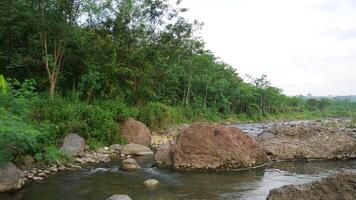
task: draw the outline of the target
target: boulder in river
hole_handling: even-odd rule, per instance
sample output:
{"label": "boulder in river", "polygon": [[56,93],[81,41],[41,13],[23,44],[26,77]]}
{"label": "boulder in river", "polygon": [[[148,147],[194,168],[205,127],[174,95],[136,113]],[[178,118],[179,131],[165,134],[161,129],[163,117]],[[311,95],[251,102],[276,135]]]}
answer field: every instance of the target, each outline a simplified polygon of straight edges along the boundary
{"label": "boulder in river", "polygon": [[23,184],[24,186],[24,182],[22,179],[22,173],[13,163],[9,162],[5,163],[0,164],[0,192],[4,192],[16,190],[22,188]]}
{"label": "boulder in river", "polygon": [[122,146],[121,151],[122,154],[131,155],[139,156],[148,155],[153,155],[153,151],[149,148],[148,147],[136,144],[129,144]]}
{"label": "boulder in river", "polygon": [[278,159],[283,160],[314,159],[324,159],[328,160],[356,158],[356,139],[342,132],[327,128],[303,125],[297,126],[278,126],[271,129],[260,134],[257,139],[260,145],[265,151],[269,155]]}
{"label": "boulder in river", "polygon": [[170,151],[171,149],[171,145],[164,145],[166,146],[162,146],[158,149],[157,150],[154,156],[155,164],[159,167],[171,167],[173,166],[172,155]]}
{"label": "boulder in river", "polygon": [[124,160],[123,159],[121,169],[125,171],[134,171],[140,169],[141,169],[141,168],[137,162],[136,160],[129,158]]}
{"label": "boulder in river", "polygon": [[142,123],[131,118],[127,119],[122,126],[121,133],[121,137],[127,141],[128,143],[132,143],[139,144],[145,146],[150,146],[151,144],[151,136],[150,131],[147,127],[147,126]]}
{"label": "boulder in river", "polygon": [[61,149],[69,154],[73,156],[75,156],[79,155],[79,153],[83,152],[85,147],[85,141],[82,137],[77,134],[73,133],[69,134],[64,138],[64,140],[63,145]]}
{"label": "boulder in river", "polygon": [[171,150],[174,169],[183,170],[231,170],[254,167],[261,165],[266,163],[266,156],[263,151],[259,148],[258,143],[252,138],[237,128],[230,126],[225,126],[216,124],[200,123],[195,123],[183,130],[176,141]]}
{"label": "boulder in river", "polygon": [[267,200],[279,200],[283,199],[304,200],[356,200],[356,173],[345,172],[343,173],[339,173],[331,176],[322,180],[314,182],[308,184],[298,185],[287,185],[276,189],[272,189],[268,195]]}
{"label": "boulder in river", "polygon": [[131,200],[131,198],[127,195],[122,195],[116,194],[107,199],[108,200]]}

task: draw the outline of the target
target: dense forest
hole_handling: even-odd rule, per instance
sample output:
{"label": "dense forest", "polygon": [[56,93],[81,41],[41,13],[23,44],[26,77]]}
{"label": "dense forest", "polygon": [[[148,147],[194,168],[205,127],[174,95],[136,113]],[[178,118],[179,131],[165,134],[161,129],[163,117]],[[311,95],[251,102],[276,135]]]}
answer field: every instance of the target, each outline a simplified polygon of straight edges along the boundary
{"label": "dense forest", "polygon": [[244,81],[235,69],[222,61],[205,48],[204,41],[195,33],[203,27],[202,23],[185,19],[181,14],[188,9],[180,7],[180,1],[151,0],[1,0],[0,6],[0,160],[16,160],[20,155],[29,154],[34,155],[37,160],[52,162],[63,155],[55,147],[67,132],[75,132],[85,137],[92,148],[121,141],[119,133],[120,122],[132,116],[143,122],[153,130],[161,129],[173,124],[195,121],[235,121],[272,119],[280,117],[296,118],[301,117],[326,117],[351,115],[355,108],[355,103],[322,99],[307,99],[285,96],[280,89],[272,86],[265,75]]}

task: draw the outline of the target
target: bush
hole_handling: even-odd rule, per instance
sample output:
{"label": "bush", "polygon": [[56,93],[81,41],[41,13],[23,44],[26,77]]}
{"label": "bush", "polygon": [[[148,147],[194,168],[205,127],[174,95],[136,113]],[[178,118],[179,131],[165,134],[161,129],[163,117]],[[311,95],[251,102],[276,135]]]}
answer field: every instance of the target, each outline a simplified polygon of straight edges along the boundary
{"label": "bush", "polygon": [[152,102],[150,103],[149,103],[145,106],[140,108],[138,119],[145,124],[151,129],[153,130],[157,130],[162,129],[174,123],[172,108],[165,105],[161,103],[156,102]]}
{"label": "bush", "polygon": [[4,108],[0,108],[0,116],[1,114],[0,123],[0,162],[12,160],[17,160],[21,155],[28,154],[33,154],[38,151],[40,146],[38,142],[38,138],[43,134],[32,125],[24,121],[23,119],[8,112]]}
{"label": "bush", "polygon": [[52,124],[56,124],[60,130],[56,136],[55,134],[54,140],[60,140],[68,133],[76,133],[85,138],[90,146],[95,148],[99,146],[112,144],[113,143],[122,143],[118,133],[119,127],[119,123],[129,117],[135,117],[137,114],[137,110],[129,107],[121,100],[119,99],[107,101],[96,101],[92,103],[89,103],[81,101],[75,101],[64,98],[57,98],[53,101],[43,98],[39,98],[33,104],[31,112],[31,119],[37,122],[48,122]]}

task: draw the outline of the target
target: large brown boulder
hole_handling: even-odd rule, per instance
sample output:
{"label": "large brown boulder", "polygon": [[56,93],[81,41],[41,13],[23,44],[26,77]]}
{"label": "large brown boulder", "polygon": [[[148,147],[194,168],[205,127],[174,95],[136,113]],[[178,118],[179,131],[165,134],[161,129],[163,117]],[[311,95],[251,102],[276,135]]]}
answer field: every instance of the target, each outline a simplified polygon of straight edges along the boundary
{"label": "large brown boulder", "polygon": [[261,147],[265,150],[267,154],[281,160],[311,159],[347,159],[356,157],[356,139],[342,132],[322,127],[312,127],[305,125],[301,125],[297,126],[278,126],[266,131],[259,135],[257,140],[259,141]]}
{"label": "large brown boulder", "polygon": [[9,162],[5,163],[0,164],[0,192],[4,192],[16,190],[22,188],[23,184],[24,186],[24,182],[22,179],[22,173],[13,163]]}
{"label": "large brown boulder", "polygon": [[266,200],[282,200],[286,199],[301,200],[356,200],[356,173],[340,173],[322,180],[307,184],[301,185],[289,185],[279,188],[271,190]]}
{"label": "large brown boulder", "polygon": [[126,140],[126,142],[130,143],[141,144],[139,145],[150,146],[151,144],[151,137],[150,130],[142,123],[131,118],[127,119],[122,126],[121,133],[121,137]]}
{"label": "large brown boulder", "polygon": [[229,170],[253,167],[266,163],[266,157],[262,150],[258,146],[257,142],[252,138],[244,133],[239,129],[234,127],[218,125],[219,124],[195,123],[182,131],[171,151],[172,159],[174,168],[180,170]]}

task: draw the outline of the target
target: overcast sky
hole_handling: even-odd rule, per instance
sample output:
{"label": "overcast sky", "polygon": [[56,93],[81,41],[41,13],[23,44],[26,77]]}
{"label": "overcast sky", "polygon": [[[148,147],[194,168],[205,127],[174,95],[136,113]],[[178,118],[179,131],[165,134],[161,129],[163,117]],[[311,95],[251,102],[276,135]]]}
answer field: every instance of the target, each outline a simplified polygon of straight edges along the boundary
{"label": "overcast sky", "polygon": [[190,9],[185,15],[189,18],[204,22],[204,26],[201,35],[207,43],[207,48],[211,50],[224,61],[236,68],[243,78],[247,73],[256,76],[266,74],[273,85],[282,89],[286,95],[294,95],[311,93],[315,95],[341,95],[356,94],[356,0],[183,0],[181,6]]}

